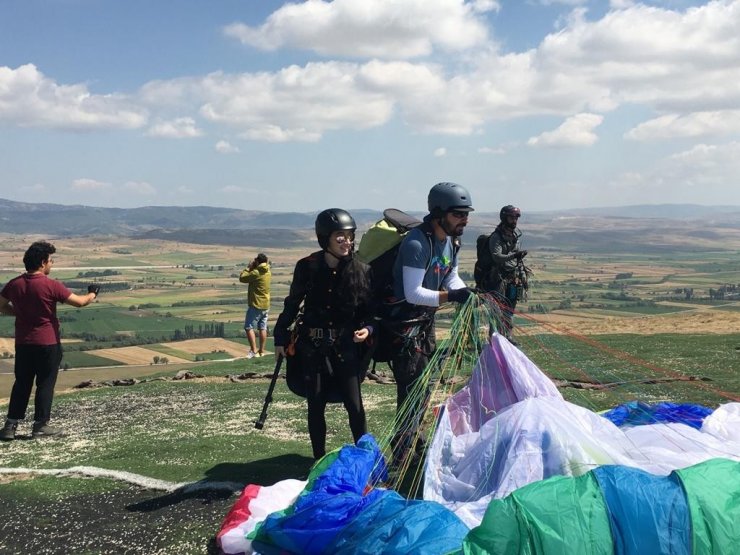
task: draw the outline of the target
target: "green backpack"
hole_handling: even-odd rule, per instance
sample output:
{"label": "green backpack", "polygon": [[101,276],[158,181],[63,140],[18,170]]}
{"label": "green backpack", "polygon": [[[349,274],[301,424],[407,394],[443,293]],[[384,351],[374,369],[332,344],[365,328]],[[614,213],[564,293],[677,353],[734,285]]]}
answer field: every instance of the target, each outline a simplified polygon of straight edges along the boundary
{"label": "green backpack", "polygon": [[384,210],[382,219],[375,223],[365,232],[360,241],[356,255],[358,259],[371,266],[373,273],[373,294],[376,299],[382,300],[393,295],[393,268],[397,254],[404,236],[412,229],[422,224],[422,221],[399,210],[393,208]]}

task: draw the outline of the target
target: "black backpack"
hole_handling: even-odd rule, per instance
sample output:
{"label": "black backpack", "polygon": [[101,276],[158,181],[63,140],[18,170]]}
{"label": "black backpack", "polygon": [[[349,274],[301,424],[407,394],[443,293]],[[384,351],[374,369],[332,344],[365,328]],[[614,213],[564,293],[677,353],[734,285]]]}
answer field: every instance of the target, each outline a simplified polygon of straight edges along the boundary
{"label": "black backpack", "polygon": [[475,283],[477,288],[485,288],[490,279],[494,265],[489,246],[490,239],[493,233],[489,234],[483,234],[479,235],[476,242],[477,258],[474,268],[474,275]]}

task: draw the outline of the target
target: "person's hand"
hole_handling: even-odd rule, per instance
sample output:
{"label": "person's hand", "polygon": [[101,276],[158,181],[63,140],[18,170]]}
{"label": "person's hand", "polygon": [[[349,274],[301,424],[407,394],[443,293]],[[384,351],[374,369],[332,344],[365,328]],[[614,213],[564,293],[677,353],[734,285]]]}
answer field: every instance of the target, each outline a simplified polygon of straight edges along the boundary
{"label": "person's hand", "polygon": [[520,250],[516,252],[516,257],[518,260],[522,260],[525,257],[527,256],[528,252],[527,250]]}
{"label": "person's hand", "polygon": [[353,342],[358,343],[364,342],[370,335],[370,330],[366,327],[360,329],[355,331],[353,335]]}
{"label": "person's hand", "polygon": [[473,293],[471,289],[467,287],[457,289],[449,290],[448,293],[448,299],[450,302],[463,303],[469,298],[472,293]]}
{"label": "person's hand", "polygon": [[96,284],[90,284],[87,289],[89,293],[94,293],[96,298],[99,294],[100,289],[100,285]]}
{"label": "person's hand", "polygon": [[278,357],[285,357],[286,353],[285,352],[285,347],[283,346],[275,346],[274,348],[275,356]]}

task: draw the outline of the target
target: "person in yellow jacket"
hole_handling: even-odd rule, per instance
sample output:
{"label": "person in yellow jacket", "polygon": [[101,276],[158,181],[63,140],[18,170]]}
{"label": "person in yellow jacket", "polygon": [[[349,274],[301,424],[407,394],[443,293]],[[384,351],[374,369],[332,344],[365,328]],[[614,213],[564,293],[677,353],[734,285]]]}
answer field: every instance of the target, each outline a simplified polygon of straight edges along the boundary
{"label": "person in yellow jacket", "polygon": [[[244,325],[247,337],[250,344],[250,350],[247,357],[264,356],[264,349],[267,336],[267,328],[268,312],[270,305],[270,293],[271,273],[268,258],[264,253],[259,253],[255,259],[240,273],[239,282],[248,284],[248,305]],[[259,350],[257,344],[255,330],[259,331]]]}

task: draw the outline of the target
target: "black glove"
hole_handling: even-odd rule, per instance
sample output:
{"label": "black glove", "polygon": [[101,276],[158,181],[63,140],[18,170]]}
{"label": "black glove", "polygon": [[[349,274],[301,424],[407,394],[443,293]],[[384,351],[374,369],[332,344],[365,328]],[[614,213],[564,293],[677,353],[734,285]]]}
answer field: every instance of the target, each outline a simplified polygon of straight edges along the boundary
{"label": "black glove", "polygon": [[516,252],[516,257],[518,260],[522,260],[523,258],[527,256],[528,252],[527,250],[520,250]]}
{"label": "black glove", "polygon": [[96,284],[90,284],[87,289],[89,294],[90,293],[94,293],[96,297],[98,296],[100,289],[100,285]]}
{"label": "black glove", "polygon": [[471,289],[467,287],[456,289],[448,291],[448,299],[450,302],[463,303],[467,300],[472,293],[473,293]]}

